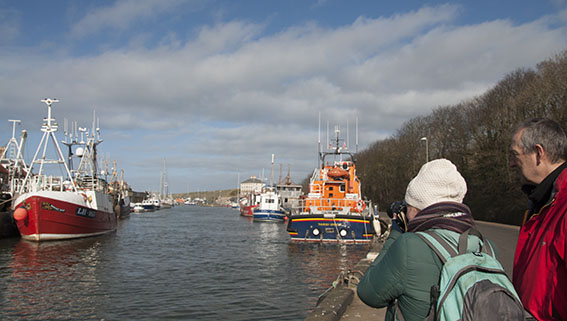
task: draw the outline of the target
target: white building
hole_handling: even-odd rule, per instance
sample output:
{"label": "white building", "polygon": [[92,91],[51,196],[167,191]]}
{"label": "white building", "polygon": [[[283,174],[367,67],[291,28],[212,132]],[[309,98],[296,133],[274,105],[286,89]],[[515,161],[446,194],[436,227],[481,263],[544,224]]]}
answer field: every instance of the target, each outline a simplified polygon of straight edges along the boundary
{"label": "white building", "polygon": [[265,185],[266,184],[264,180],[259,179],[255,176],[251,176],[250,178],[244,181],[240,184],[240,192],[241,196],[242,196],[254,193],[260,193]]}

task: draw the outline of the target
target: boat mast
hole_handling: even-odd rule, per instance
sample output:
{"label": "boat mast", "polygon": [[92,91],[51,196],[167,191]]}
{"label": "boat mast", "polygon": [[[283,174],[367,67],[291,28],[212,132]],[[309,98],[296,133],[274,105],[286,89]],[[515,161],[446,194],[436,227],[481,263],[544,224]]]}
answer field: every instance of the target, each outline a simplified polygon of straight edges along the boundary
{"label": "boat mast", "polygon": [[270,187],[273,187],[273,183],[274,169],[274,162],[275,154],[272,154],[271,170]]}
{"label": "boat mast", "polygon": [[[58,130],[58,126],[54,119],[51,116],[52,104],[60,101],[56,99],[47,98],[40,100],[48,106],[48,113],[47,118],[45,118],[41,129],[44,133],[35,154],[27,174],[21,187],[20,192],[23,193],[26,184],[32,173],[33,164],[39,163],[40,167],[37,176],[42,174],[44,164],[63,164],[67,174],[71,182],[72,188],[76,193],[77,188],[73,179],[72,178],[69,168],[66,163],[54,133]],[[50,138],[51,138],[59,158],[58,160],[47,160],[46,157],[47,146]],[[41,158],[39,160],[37,157],[41,149],[43,149]]]}
{"label": "boat mast", "polygon": [[19,150],[19,147],[16,139],[15,138],[15,128],[16,124],[20,124],[22,120],[9,120],[9,122],[12,122],[12,136],[5,148],[1,156],[0,155],[0,159],[4,159],[6,158],[6,154],[9,150],[10,154],[8,156],[9,159],[15,159],[16,157],[17,150]]}

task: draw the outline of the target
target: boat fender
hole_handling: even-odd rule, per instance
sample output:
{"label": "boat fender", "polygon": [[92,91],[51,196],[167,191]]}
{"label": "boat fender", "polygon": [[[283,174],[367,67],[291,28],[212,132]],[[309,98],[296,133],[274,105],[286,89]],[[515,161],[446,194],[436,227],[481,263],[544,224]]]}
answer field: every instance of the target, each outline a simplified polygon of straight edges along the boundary
{"label": "boat fender", "polygon": [[15,210],[13,214],[15,220],[20,221],[26,219],[27,215],[27,211],[24,207],[20,207]]}

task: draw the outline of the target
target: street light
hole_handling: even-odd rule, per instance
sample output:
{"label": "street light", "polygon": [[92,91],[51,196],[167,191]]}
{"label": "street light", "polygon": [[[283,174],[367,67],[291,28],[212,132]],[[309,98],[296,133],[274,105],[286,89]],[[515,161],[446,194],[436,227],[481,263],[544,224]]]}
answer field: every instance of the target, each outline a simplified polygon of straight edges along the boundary
{"label": "street light", "polygon": [[426,147],[426,163],[427,163],[429,158],[428,153],[428,141],[427,137],[423,137],[419,140],[421,141],[425,141]]}

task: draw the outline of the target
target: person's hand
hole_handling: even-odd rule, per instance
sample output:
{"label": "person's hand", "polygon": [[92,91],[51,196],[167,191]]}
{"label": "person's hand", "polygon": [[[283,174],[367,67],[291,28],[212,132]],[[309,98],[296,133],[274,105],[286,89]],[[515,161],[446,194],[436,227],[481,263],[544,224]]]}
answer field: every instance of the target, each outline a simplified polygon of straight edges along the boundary
{"label": "person's hand", "polygon": [[393,219],[395,220],[392,220],[391,226],[391,230],[395,230],[401,233],[404,233],[404,231],[402,230],[397,222],[397,220]]}
{"label": "person's hand", "polygon": [[403,233],[407,231],[407,225],[405,217],[405,213],[401,212],[399,213],[395,213],[392,222],[392,228],[397,228],[401,233]]}

